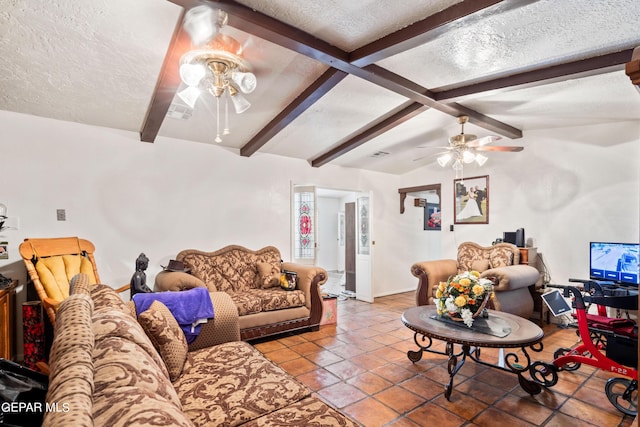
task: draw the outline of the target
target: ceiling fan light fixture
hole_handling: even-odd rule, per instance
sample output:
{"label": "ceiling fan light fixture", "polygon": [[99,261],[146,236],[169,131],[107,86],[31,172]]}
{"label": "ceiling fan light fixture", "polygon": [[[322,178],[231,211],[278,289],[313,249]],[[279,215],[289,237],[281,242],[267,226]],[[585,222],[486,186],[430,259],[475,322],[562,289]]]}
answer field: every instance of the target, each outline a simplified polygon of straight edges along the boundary
{"label": "ceiling fan light fixture", "polygon": [[446,167],[446,166],[452,158],[452,157],[449,153],[445,153],[437,158],[437,160],[438,164],[442,167]]}
{"label": "ceiling fan light fixture", "polygon": [[475,154],[468,150],[464,150],[462,154],[462,160],[463,162],[468,164],[473,162],[475,159]]}
{"label": "ceiling fan light fixture", "polygon": [[[250,102],[239,93],[252,93],[257,85],[256,76],[250,71],[250,65],[242,58],[243,47],[236,39],[221,32],[222,27],[228,22],[228,14],[221,10],[216,10],[203,5],[190,9],[185,15],[183,27],[190,35],[195,48],[185,53],[180,60],[180,75],[183,82],[191,88],[209,92],[216,100],[216,143],[221,141],[221,115],[224,119],[224,129],[222,135],[229,134],[227,101],[230,96],[236,113],[240,114],[250,108]],[[193,108],[196,100],[195,91],[186,90],[179,93],[180,98]],[[220,109],[220,98],[224,96],[224,108]]]}
{"label": "ceiling fan light fixture", "polygon": [[194,46],[201,46],[209,41],[218,34],[220,28],[226,24],[228,20],[228,14],[221,10],[214,10],[204,4],[193,8],[186,12],[184,20],[183,27],[189,35]]}
{"label": "ceiling fan light fixture", "polygon": [[475,158],[476,163],[480,166],[483,166],[486,162],[488,159],[489,158],[479,153],[476,153]]}
{"label": "ceiling fan light fixture", "polygon": [[197,87],[193,86],[188,86],[187,88],[177,93],[180,99],[188,106],[192,109],[195,109],[195,104],[200,95],[200,91]]}
{"label": "ceiling fan light fixture", "polygon": [[251,104],[244,96],[233,87],[231,85],[229,93],[236,113],[240,114],[250,108]]}
{"label": "ceiling fan light fixture", "polygon": [[184,63],[180,65],[180,76],[182,81],[189,86],[197,86],[200,82],[205,76],[206,70],[203,64],[199,63]]}
{"label": "ceiling fan light fixture", "polygon": [[257,81],[256,77],[253,73],[249,72],[241,72],[237,71],[232,74],[232,79],[240,89],[243,93],[247,94],[251,93],[255,90],[257,85]]}

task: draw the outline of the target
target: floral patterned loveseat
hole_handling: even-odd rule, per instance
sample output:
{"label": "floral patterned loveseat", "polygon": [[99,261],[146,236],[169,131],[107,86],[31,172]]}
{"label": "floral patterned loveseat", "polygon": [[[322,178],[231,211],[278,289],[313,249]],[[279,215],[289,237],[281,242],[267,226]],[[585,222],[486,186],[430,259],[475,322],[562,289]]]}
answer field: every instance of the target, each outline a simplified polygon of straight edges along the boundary
{"label": "floral patterned loveseat", "polygon": [[[280,251],[275,247],[269,246],[254,251],[238,245],[230,245],[213,252],[208,252],[192,249],[183,250],[177,254],[176,260],[182,262],[190,270],[188,275],[184,273],[163,272],[157,275],[155,282],[155,291],[175,291],[188,289],[197,286],[206,286],[210,292],[225,292],[230,296],[238,309],[241,338],[247,340],[299,329],[309,328],[313,330],[318,330],[323,308],[320,287],[328,278],[327,271],[319,267],[288,263],[282,263]],[[297,273],[296,289],[288,291],[281,288],[279,281],[281,270],[291,271]]]}
{"label": "floral patterned loveseat", "polygon": [[153,305],[136,317],[132,302],[125,303],[112,288],[106,285],[89,285],[89,280],[79,275],[74,277],[71,294],[59,307],[50,357],[50,370],[47,402],[66,410],[46,412],[43,426],[110,426],[245,426],[249,427],[294,425],[357,426],[354,422],[312,395],[309,389],[267,359],[249,344],[238,340],[237,314],[228,317],[222,306],[233,303],[223,293],[211,294],[215,310],[215,328],[219,328],[216,336],[220,339],[226,336],[230,341],[196,350],[187,349],[186,338],[165,305]]}
{"label": "floral patterned loveseat", "polygon": [[477,271],[481,273],[481,277],[491,279],[494,284],[495,296],[491,302],[496,310],[507,312],[526,318],[532,317],[534,302],[528,287],[541,283],[541,276],[539,271],[532,266],[519,264],[520,255],[518,247],[509,243],[499,243],[489,247],[484,247],[473,242],[464,242],[458,246],[457,260],[449,259],[418,262],[412,265],[411,272],[419,281],[416,293],[416,305],[434,304],[435,289],[441,281],[446,281],[450,277],[465,271]]}

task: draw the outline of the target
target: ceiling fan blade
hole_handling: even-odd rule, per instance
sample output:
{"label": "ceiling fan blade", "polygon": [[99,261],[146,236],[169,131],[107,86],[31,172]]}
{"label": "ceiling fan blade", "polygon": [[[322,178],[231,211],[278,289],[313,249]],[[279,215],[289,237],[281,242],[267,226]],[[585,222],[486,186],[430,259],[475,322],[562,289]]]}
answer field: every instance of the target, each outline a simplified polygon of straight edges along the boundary
{"label": "ceiling fan blade", "polygon": [[517,152],[521,151],[525,148],[524,147],[518,146],[483,146],[474,148],[478,151],[489,151],[510,152]]}
{"label": "ceiling fan blade", "polygon": [[501,139],[503,139],[499,136],[490,135],[492,136],[487,136],[476,139],[468,142],[467,145],[468,147],[475,148],[483,146],[492,143]]}

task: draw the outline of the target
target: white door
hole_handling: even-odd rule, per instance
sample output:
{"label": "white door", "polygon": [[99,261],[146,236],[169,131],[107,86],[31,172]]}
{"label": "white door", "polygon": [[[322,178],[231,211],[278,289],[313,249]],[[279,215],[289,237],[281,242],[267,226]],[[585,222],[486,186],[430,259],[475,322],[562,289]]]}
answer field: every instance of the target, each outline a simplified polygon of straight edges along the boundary
{"label": "white door", "polygon": [[293,228],[292,233],[292,244],[293,262],[301,264],[316,265],[317,251],[317,203],[316,188],[313,186],[301,186],[293,185],[292,199],[293,219],[292,224]]}
{"label": "white door", "polygon": [[356,197],[356,299],[372,303],[373,301],[373,294],[371,255],[373,244],[371,238],[372,234],[371,219],[371,214],[373,205],[372,200],[372,196],[370,192],[358,193]]}

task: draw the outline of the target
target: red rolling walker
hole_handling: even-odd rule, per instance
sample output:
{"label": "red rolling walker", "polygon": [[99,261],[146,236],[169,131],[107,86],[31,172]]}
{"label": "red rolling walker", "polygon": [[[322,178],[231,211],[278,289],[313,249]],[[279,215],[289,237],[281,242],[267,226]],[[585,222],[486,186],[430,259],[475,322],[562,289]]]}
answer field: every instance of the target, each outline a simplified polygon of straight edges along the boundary
{"label": "red rolling walker", "polygon": [[[609,379],[604,387],[608,400],[621,412],[633,416],[637,415],[638,379],[637,367],[638,359],[637,323],[628,318],[606,317],[606,306],[621,310],[638,310],[638,290],[630,290],[614,285],[601,285],[595,282],[571,279],[570,281],[584,282],[584,290],[573,287],[551,286],[564,289],[564,296],[567,297],[573,294],[575,312],[574,316],[577,320],[577,332],[582,342],[571,348],[559,348],[554,354],[554,359],[551,363],[543,362],[534,362],[530,368],[530,376],[538,383],[547,387],[555,385],[558,380],[558,372],[578,370],[582,363],[625,377]],[[598,305],[598,315],[588,314],[588,307],[585,303]]]}

